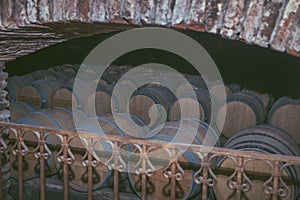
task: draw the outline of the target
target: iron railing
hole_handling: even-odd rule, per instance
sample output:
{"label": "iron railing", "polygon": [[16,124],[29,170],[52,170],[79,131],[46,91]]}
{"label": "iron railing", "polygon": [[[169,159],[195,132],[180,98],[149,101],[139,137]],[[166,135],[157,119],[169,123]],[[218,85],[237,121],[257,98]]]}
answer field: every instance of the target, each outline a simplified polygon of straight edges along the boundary
{"label": "iron railing", "polygon": [[[134,172],[141,177],[141,200],[147,199],[147,179],[153,175],[153,164],[149,156],[150,152],[159,147],[169,154],[168,165],[162,169],[165,178],[170,180],[170,199],[176,199],[176,185],[180,180],[185,179],[185,170],[187,165],[178,160],[178,155],[182,153],[182,148],[187,148],[187,151],[196,154],[200,162],[194,167],[193,181],[202,187],[201,193],[202,199],[205,200],[209,198],[209,194],[218,181],[218,168],[215,167],[216,160],[222,157],[228,158],[234,163],[231,173],[227,175],[227,187],[235,192],[236,199],[242,199],[242,194],[251,190],[252,182],[246,168],[247,163],[252,160],[258,160],[264,162],[269,165],[271,170],[267,172],[267,177],[262,186],[262,192],[269,195],[271,199],[276,200],[288,196],[291,192],[288,188],[288,184],[298,184],[287,180],[284,176],[284,172],[287,167],[300,165],[300,157],[279,155],[268,155],[256,152],[249,152],[220,148],[213,148],[196,145],[191,145],[139,139],[125,138],[114,136],[102,136],[91,134],[81,134],[81,140],[88,145],[88,148],[93,148],[97,142],[105,142],[110,145],[112,150],[110,154],[104,159],[97,154],[83,148],[82,166],[88,169],[88,199],[93,199],[93,168],[104,164],[108,169],[113,171],[113,194],[115,200],[119,199],[119,179],[120,173],[126,169],[127,161],[126,155],[122,153],[124,145],[129,145],[134,147],[137,157]],[[40,200],[46,199],[46,185],[45,162],[51,155],[51,149],[46,141],[48,136],[54,134],[60,138],[61,142],[58,147],[58,153],[55,155],[58,162],[62,163],[64,199],[69,199],[69,183],[68,174],[69,167],[75,159],[70,146],[72,139],[79,137],[78,133],[69,131],[49,129],[49,128],[1,122],[0,147],[0,155],[1,157],[8,153],[13,154],[17,158],[18,199],[22,200],[24,193],[23,160],[28,152],[28,143],[24,140],[24,136],[29,133],[34,134],[37,138],[34,150],[34,154],[40,165],[39,179],[40,183]],[[7,144],[7,134],[13,135],[12,139]],[[2,188],[2,182],[0,178],[0,188]],[[0,158],[0,168],[2,168],[2,163]]]}

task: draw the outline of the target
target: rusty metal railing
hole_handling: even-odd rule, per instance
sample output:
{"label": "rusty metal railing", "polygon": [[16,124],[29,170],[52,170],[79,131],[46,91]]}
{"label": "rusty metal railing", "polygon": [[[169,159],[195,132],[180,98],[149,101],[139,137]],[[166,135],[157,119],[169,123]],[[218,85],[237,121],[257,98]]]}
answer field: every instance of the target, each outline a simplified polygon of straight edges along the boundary
{"label": "rusty metal railing", "polygon": [[[97,154],[82,148],[84,152],[82,159],[82,167],[87,168],[88,184],[88,199],[93,199],[93,168],[101,165],[106,166],[108,170],[112,170],[114,199],[119,199],[119,184],[120,172],[123,172],[126,168],[128,158],[121,153],[126,145],[133,146],[138,156],[134,171],[136,175],[141,176],[141,200],[147,199],[147,179],[153,175],[153,165],[149,155],[154,149],[160,148],[165,150],[169,154],[168,163],[162,170],[163,175],[170,183],[170,199],[176,199],[176,189],[178,182],[185,179],[185,169],[189,168],[193,168],[194,172],[192,178],[195,184],[201,187],[201,199],[207,200],[211,192],[218,182],[218,173],[219,169],[215,167],[216,161],[219,157],[228,158],[233,163],[231,171],[227,176],[227,187],[235,193],[236,199],[242,199],[243,193],[249,192],[252,187],[252,182],[246,167],[249,162],[254,160],[258,160],[263,162],[270,166],[270,170],[266,172],[266,178],[262,187],[262,192],[268,195],[274,200],[284,198],[290,195],[291,191],[287,185],[298,185],[297,181],[291,181],[285,178],[285,172],[289,166],[300,166],[300,157],[279,155],[268,155],[256,152],[249,152],[220,148],[213,148],[196,145],[188,145],[138,139],[126,138],[115,136],[103,136],[81,133],[81,140],[87,144],[89,149],[93,149],[97,143],[104,141],[111,145],[111,153],[107,154],[105,160]],[[40,200],[46,199],[45,191],[46,177],[45,167],[46,161],[52,156],[51,144],[47,144],[47,138],[51,135],[56,135],[60,140],[58,147],[58,153],[55,155],[58,162],[62,164],[64,199],[69,200],[69,166],[73,164],[75,158],[69,143],[74,139],[80,136],[75,132],[60,130],[1,122],[0,147],[0,154],[2,155],[8,152],[17,157],[18,200],[22,200],[24,193],[24,184],[23,161],[29,150],[28,143],[24,140],[24,136],[29,133],[34,135],[37,139],[35,143],[34,154],[40,165]],[[183,148],[187,148],[187,151],[194,153],[199,161],[195,166],[189,166],[177,158]],[[6,139],[8,134],[12,135],[13,140],[7,145]],[[0,180],[0,188],[3,184]],[[3,166],[0,161],[0,168]]]}

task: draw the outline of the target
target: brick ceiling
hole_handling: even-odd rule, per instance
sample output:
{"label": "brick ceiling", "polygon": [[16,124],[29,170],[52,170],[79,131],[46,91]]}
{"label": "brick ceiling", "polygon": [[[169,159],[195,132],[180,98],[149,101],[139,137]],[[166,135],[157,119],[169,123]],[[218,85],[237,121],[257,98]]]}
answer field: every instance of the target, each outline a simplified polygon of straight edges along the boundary
{"label": "brick ceiling", "polygon": [[5,62],[49,46],[58,43],[74,38],[119,30],[125,30],[136,26],[151,25],[177,28],[217,34],[222,37],[268,48],[300,57],[300,0],[138,0],[18,0],[0,0],[0,62]]}

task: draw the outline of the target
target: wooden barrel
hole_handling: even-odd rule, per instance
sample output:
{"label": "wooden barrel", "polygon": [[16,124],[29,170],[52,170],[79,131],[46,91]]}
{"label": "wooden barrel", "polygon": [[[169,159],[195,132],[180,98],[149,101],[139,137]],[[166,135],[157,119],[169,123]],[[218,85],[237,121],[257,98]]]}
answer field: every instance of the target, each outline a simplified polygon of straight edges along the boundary
{"label": "wooden barrel", "polygon": [[[80,99],[75,91],[73,91],[73,86],[71,85],[62,85],[53,92],[52,99],[52,106],[55,107],[72,107],[80,109],[82,106]],[[73,104],[72,102],[73,100]]]}
{"label": "wooden barrel", "polygon": [[28,74],[32,77],[33,77],[34,80],[38,80],[46,78],[48,76],[53,74],[54,73],[48,70],[38,70],[30,73]]}
{"label": "wooden barrel", "polygon": [[103,72],[102,76],[100,78],[100,75],[96,68],[94,67],[84,66],[80,69],[79,73],[80,73],[79,79],[80,78],[83,80],[92,81],[96,81],[100,79],[108,84],[115,84],[121,76],[121,74],[117,73],[112,73],[114,72],[109,73],[107,70]]}
{"label": "wooden barrel", "polygon": [[[232,94],[227,97],[227,102],[222,105],[216,117],[216,126],[221,133],[225,136],[229,138],[241,130],[247,127],[258,124],[263,123],[265,119],[266,113],[263,103],[257,96],[251,93],[244,91],[240,91],[242,92],[237,92]],[[221,125],[225,117],[225,122],[223,128]],[[227,108],[226,113],[224,112]]]}
{"label": "wooden barrel", "polygon": [[[111,111],[118,112],[125,112],[126,110],[126,105],[128,105],[125,98],[124,94],[129,94],[132,89],[132,85],[128,84],[128,85],[123,84],[121,87],[114,87],[114,85],[98,86],[96,92],[91,94],[88,98],[87,101],[89,106],[87,110],[87,113],[91,114],[92,113],[92,109],[95,109],[97,115],[101,115],[109,113],[113,112]],[[90,106],[93,104],[91,103],[94,98],[95,100],[95,106]]]}
{"label": "wooden barrel", "polygon": [[224,86],[226,97],[227,97],[231,94],[235,92],[237,92],[241,90],[240,85],[238,84],[228,84],[224,83],[224,85],[222,84],[218,81],[217,81],[213,83],[211,88],[210,91],[213,95],[214,93],[214,98],[215,96],[218,101],[222,101],[221,100],[222,97],[220,95],[222,94],[221,91],[223,88]]}
{"label": "wooden barrel", "polygon": [[7,81],[8,85],[7,86],[8,94],[8,98],[10,102],[13,102],[18,101],[18,95],[23,86],[30,83],[31,82],[35,81],[34,80],[30,75],[27,75],[23,76],[13,76],[8,78]]}
{"label": "wooden barrel", "polygon": [[[122,75],[118,72],[108,70],[108,69],[104,71],[101,77],[99,73],[95,67],[91,67],[83,65],[80,69],[79,73],[81,74],[77,77],[85,81],[96,82],[98,82],[98,84],[103,86],[109,84],[115,84],[121,76]],[[70,79],[69,83],[74,83],[75,79]]]}
{"label": "wooden barrel", "polygon": [[[79,130],[90,133],[98,133],[96,134],[104,133],[108,135],[120,135],[126,137],[130,137],[144,138],[149,132],[145,123],[142,119],[137,116],[131,114],[119,113],[114,113],[114,115],[110,114],[100,115],[95,118],[94,117],[88,118],[76,127],[76,130]],[[101,127],[101,129],[99,129],[99,124]]]}
{"label": "wooden barrel", "polygon": [[[103,86],[108,85],[108,84],[105,80],[101,79],[99,79],[98,84],[98,85]],[[68,81],[68,83],[72,85],[73,86],[76,79],[76,77],[72,77],[74,78],[70,78]]]}
{"label": "wooden barrel", "polygon": [[72,72],[64,71],[60,72],[54,72],[46,77],[49,79],[51,76],[51,78],[56,79],[63,80],[68,82],[76,76],[76,73]]}
{"label": "wooden barrel", "polygon": [[[151,140],[156,140],[168,142],[172,141],[184,143],[186,142],[196,144],[202,144],[205,137],[205,144],[209,144],[218,146],[218,136],[210,126],[204,122],[196,119],[187,118],[175,121],[169,121],[162,125],[151,131],[150,135],[152,135]],[[149,153],[149,158],[156,169],[151,177],[147,177],[147,197],[150,199],[170,199],[170,194],[169,190],[170,184],[170,179],[164,177],[164,167],[168,165],[170,156],[165,150],[161,150]],[[176,199],[193,199],[193,197],[201,191],[202,186],[195,183],[193,178],[195,171],[189,166],[193,166],[198,170],[200,160],[195,153],[187,152],[178,158],[184,170],[184,179],[176,182]],[[141,197],[141,176],[131,173],[128,176],[132,187],[137,194]]]}
{"label": "wooden barrel", "polygon": [[[75,123],[79,123],[85,120],[86,119],[86,115],[82,111],[74,109],[68,108],[59,107],[55,108],[51,108],[43,109],[32,112],[25,116],[17,119],[12,122],[20,124],[25,124],[37,126],[41,126],[51,128],[59,129],[68,130],[72,129],[75,125]],[[60,141],[58,137],[54,135],[50,135],[47,139],[47,143],[51,145],[56,145],[60,144]],[[31,141],[30,140],[34,142],[35,138],[29,138],[25,140]],[[73,112],[75,112],[74,114],[73,116]]]}
{"label": "wooden barrel", "polygon": [[[293,156],[300,156],[300,150],[289,134],[284,131],[283,130],[271,125],[264,125],[253,126],[243,130],[235,135],[226,142],[225,147],[235,149],[252,152],[258,152],[266,154],[277,154]],[[262,200],[269,199],[272,197],[264,193],[264,183],[270,176],[272,169],[267,163],[261,160],[253,160],[248,162],[245,166],[246,173],[248,177],[251,177],[252,187],[250,191],[243,193],[243,199],[251,199]],[[228,173],[232,173],[235,166],[232,160],[226,157],[223,157],[218,160],[218,166],[221,172],[217,176],[217,183],[214,188],[212,199],[228,199],[230,198],[235,199],[235,195],[234,191],[228,188],[227,185]],[[289,166],[283,169],[283,179],[287,183],[289,182],[288,186],[290,193],[288,196],[280,199],[287,200],[294,199],[298,189],[296,185],[300,176],[299,166]],[[283,186],[280,182],[279,188]],[[287,179],[291,179],[288,182]]]}
{"label": "wooden barrel", "polygon": [[77,73],[78,69],[81,66],[78,64],[76,65],[72,64],[74,65],[70,64],[67,64],[63,65],[51,67],[48,69],[49,71],[60,72],[64,71],[69,72]]}
{"label": "wooden barrel", "polygon": [[[145,124],[142,120],[135,116],[119,113],[115,113],[114,119],[112,115],[97,116],[97,118],[89,118],[85,121],[77,126],[74,130],[80,134],[81,132],[85,133],[89,133],[103,135],[116,135],[124,137],[132,137],[132,130],[137,135],[143,136],[145,133],[144,131],[148,132],[150,130],[144,130],[137,128],[133,128],[132,124],[131,119],[135,122],[140,126],[145,126]],[[79,148],[83,149],[85,148],[80,138],[75,138],[70,142],[70,146],[75,157],[75,161],[70,167],[71,172],[74,176],[69,182],[69,186],[73,189],[77,191],[84,192],[88,192],[87,168],[82,166],[82,158],[84,154],[85,150],[81,151],[75,150]],[[109,170],[101,164],[93,170],[93,188],[94,190],[106,187],[112,184],[112,171]],[[95,150],[100,159],[105,160],[109,159],[112,154],[112,148],[106,141],[101,143],[97,143]],[[129,129],[125,128],[125,129],[115,123],[116,119],[119,123],[123,124],[127,124]],[[121,173],[120,182],[127,178],[127,174]],[[124,151],[129,151],[130,147],[129,145],[125,145]],[[56,163],[57,167],[60,168],[62,167],[60,163]],[[101,129],[98,127],[101,126]]]}
{"label": "wooden barrel", "polygon": [[[82,121],[86,116],[82,113],[80,111],[76,111],[76,118],[73,118],[71,109],[63,108],[55,108],[53,109],[45,109],[37,111],[32,112],[25,116],[17,119],[13,121],[13,123],[33,125],[36,126],[41,126],[58,129],[63,129],[67,130],[74,127],[74,120]],[[24,168],[24,180],[39,177],[39,160],[34,157],[34,150],[37,144],[32,144],[38,140],[33,134],[29,132],[25,134],[24,139],[29,148],[29,153],[25,157],[23,162],[27,167]],[[56,173],[55,159],[56,161],[55,153],[53,150],[51,157],[47,160],[46,165],[46,175],[49,176]],[[53,135],[49,135],[46,140],[48,147],[60,145],[60,140],[57,136]],[[13,167],[12,173],[12,177],[18,178],[17,167]],[[15,166],[17,161],[17,157],[11,154],[11,161],[13,166]],[[11,139],[15,138],[12,135]]]}
{"label": "wooden barrel", "polygon": [[179,86],[176,90],[176,96],[180,96],[182,95],[189,90],[190,90],[190,86],[191,87],[194,89],[199,89],[197,88],[206,89],[207,91],[207,86],[204,80],[201,76],[190,76],[186,78],[188,82],[187,84],[183,84]]}
{"label": "wooden barrel", "polygon": [[[86,115],[82,111],[74,109],[61,107],[57,107],[55,108],[48,108],[34,111],[23,117],[17,119],[13,121],[13,122],[21,124],[27,124],[32,125],[41,126],[66,130],[70,130],[71,129],[75,126],[75,122],[82,122],[85,118],[86,120]],[[73,114],[72,111],[76,112],[75,115],[76,118],[73,118]]]}
{"label": "wooden barrel", "polygon": [[[112,112],[111,103],[112,97],[113,85],[107,85],[105,86],[98,86],[96,92],[91,94],[87,99],[87,105],[91,105],[86,109],[88,114],[88,115],[92,115],[93,112],[92,109],[95,109],[96,114],[99,115],[107,114]],[[94,107],[91,102],[92,102],[93,98],[95,101]]]}
{"label": "wooden barrel", "polygon": [[[211,118],[211,104],[210,95],[208,91],[200,88],[194,91],[188,91],[183,94],[171,107],[169,113],[169,120],[178,120],[182,118],[195,118],[208,122]],[[198,107],[199,109],[199,113],[195,113],[195,108]],[[181,110],[184,110],[186,114],[181,116]]]}
{"label": "wooden barrel", "polygon": [[106,73],[102,75],[101,79],[108,83],[109,84],[116,84],[119,79],[121,78],[122,74],[112,74]]}
{"label": "wooden barrel", "polygon": [[[166,120],[168,114],[170,109],[176,98],[172,92],[167,88],[162,86],[156,85],[151,86],[142,88],[136,91],[133,95],[129,102],[129,109],[130,113],[139,117],[147,123],[149,127],[153,128]],[[154,104],[160,105],[158,106]],[[163,107],[163,111],[161,107]]]}
{"label": "wooden barrel", "polygon": [[269,91],[269,88],[272,88],[267,86],[269,85],[269,82],[266,80],[268,79],[257,79],[259,80],[254,80],[246,83],[246,84],[243,89],[256,95],[262,100],[266,109],[269,110],[272,106],[275,101],[274,97],[273,96]]}
{"label": "wooden barrel", "polygon": [[269,113],[269,117],[268,119],[269,123],[281,128],[291,134],[291,135],[298,144],[300,144],[300,122],[299,124],[300,118],[300,100],[298,99],[293,99],[286,97],[282,97],[276,101],[272,107]]}
{"label": "wooden barrel", "polygon": [[10,114],[11,118],[10,116],[11,121],[12,121],[18,118],[22,117],[27,114],[35,110],[35,108],[29,104],[25,102],[12,102],[12,104],[11,102],[9,106],[10,112]]}
{"label": "wooden barrel", "polygon": [[255,94],[253,95],[255,95],[259,98],[260,98],[264,105],[267,111],[268,110],[272,107],[272,106],[275,100],[271,93],[265,93],[257,91],[252,89],[246,89],[248,88],[242,90]]}
{"label": "wooden barrel", "polygon": [[51,107],[52,105],[52,96],[54,91],[62,85],[65,85],[65,82],[60,80],[44,79],[40,79],[42,80],[38,80],[26,85],[20,90],[19,95],[19,101],[27,102],[37,108],[44,108]]}

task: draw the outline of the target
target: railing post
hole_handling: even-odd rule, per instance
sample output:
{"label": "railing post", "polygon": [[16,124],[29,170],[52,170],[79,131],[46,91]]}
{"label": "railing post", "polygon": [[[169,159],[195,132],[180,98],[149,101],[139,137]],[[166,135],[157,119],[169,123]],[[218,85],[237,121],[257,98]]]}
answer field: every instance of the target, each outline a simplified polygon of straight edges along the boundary
{"label": "railing post", "polygon": [[118,200],[119,198],[119,174],[118,167],[119,169],[118,165],[119,157],[118,157],[119,155],[118,142],[114,142],[113,150],[114,162],[114,170],[113,168],[114,172],[114,200]]}
{"label": "railing post", "polygon": [[274,167],[274,171],[272,172],[273,178],[274,176],[273,183],[273,190],[274,192],[272,194],[272,200],[278,200],[278,196],[279,180],[279,176],[281,175],[280,172],[280,165],[279,161],[275,161]]}
{"label": "railing post", "polygon": [[208,169],[207,167],[209,166],[206,166],[208,162],[208,155],[204,157],[202,162],[203,172],[203,180],[206,180],[202,182],[202,200],[206,200],[207,198],[208,191],[208,187],[207,183],[208,185],[207,179],[208,181]]}
{"label": "railing post", "polygon": [[236,195],[236,199],[239,200],[241,199],[242,193],[242,188],[243,170],[244,172],[243,163],[243,157],[241,157],[239,156],[237,160],[237,164],[236,168],[237,174],[237,182]]}
{"label": "railing post", "polygon": [[171,200],[175,200],[176,198],[176,168],[177,160],[175,160],[176,158],[176,150],[174,149],[172,149],[172,156],[171,173],[171,177],[170,175],[171,181],[171,185],[170,198]]}
{"label": "railing post", "polygon": [[88,200],[92,200],[93,196],[93,170],[92,161],[92,157],[91,153],[87,150],[88,156]]}
{"label": "railing post", "polygon": [[146,145],[142,145],[142,164],[141,162],[142,167],[142,171],[143,173],[141,174],[142,178],[142,191],[141,189],[142,193],[141,198],[142,200],[146,200],[147,192],[147,179],[145,171],[146,172],[147,165],[147,161],[144,155],[145,155],[147,151],[147,147]]}
{"label": "railing post", "polygon": [[63,137],[63,156],[64,160],[63,165],[63,176],[64,182],[63,186],[64,192],[64,200],[68,200],[69,199],[68,188],[69,177],[68,176],[69,172],[67,159],[68,157],[68,138],[66,134],[64,134]]}
{"label": "railing post", "polygon": [[45,200],[45,160],[46,158],[44,152],[44,146],[45,142],[44,137],[44,133],[42,132],[40,132],[40,142],[39,140],[40,146],[40,150],[39,148],[40,154],[40,158],[39,156],[40,162],[40,198],[41,200]]}
{"label": "railing post", "polygon": [[18,130],[17,133],[17,148],[18,164],[18,200],[23,200],[23,191],[24,187],[23,180],[23,156],[21,152],[22,150],[22,140],[23,140],[21,136],[21,130]]}

